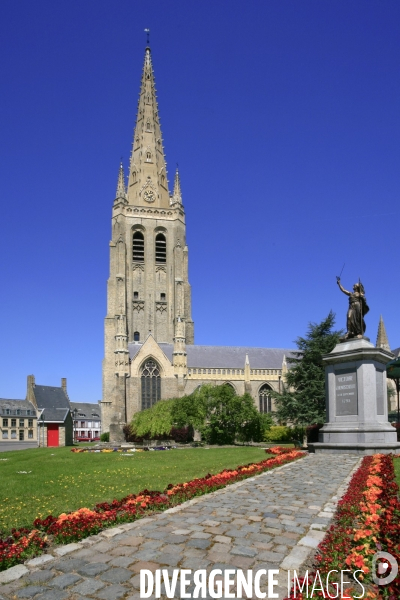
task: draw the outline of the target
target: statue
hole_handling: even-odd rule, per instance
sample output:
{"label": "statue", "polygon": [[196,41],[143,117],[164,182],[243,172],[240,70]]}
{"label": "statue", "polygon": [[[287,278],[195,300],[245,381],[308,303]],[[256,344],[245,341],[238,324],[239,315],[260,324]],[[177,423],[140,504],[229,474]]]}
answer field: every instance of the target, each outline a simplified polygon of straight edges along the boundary
{"label": "statue", "polygon": [[350,292],[344,289],[340,281],[340,277],[337,277],[337,283],[341,291],[349,297],[349,308],[347,314],[347,331],[343,339],[344,340],[355,338],[363,338],[366,329],[366,325],[363,316],[369,312],[369,308],[366,301],[364,287],[360,281],[353,286],[353,292]]}

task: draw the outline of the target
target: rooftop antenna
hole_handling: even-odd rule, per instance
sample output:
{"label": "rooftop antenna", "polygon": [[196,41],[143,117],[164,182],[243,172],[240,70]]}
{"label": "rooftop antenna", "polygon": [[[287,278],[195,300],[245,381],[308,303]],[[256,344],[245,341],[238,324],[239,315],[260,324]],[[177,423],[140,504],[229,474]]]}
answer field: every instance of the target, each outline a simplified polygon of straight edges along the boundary
{"label": "rooftop antenna", "polygon": [[150,29],[147,28],[145,29],[144,30],[147,35],[147,45],[149,48],[150,44],[149,37],[150,33]]}

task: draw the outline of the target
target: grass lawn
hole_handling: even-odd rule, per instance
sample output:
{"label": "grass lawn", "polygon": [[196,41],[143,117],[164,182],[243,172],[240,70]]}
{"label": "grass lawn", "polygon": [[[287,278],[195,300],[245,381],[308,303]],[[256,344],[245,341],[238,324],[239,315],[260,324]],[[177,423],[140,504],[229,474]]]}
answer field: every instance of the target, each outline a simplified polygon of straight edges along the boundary
{"label": "grass lawn", "polygon": [[[83,507],[92,508],[96,503],[121,498],[130,493],[136,493],[144,489],[155,490],[162,490],[170,483],[176,484],[203,476],[208,473],[217,473],[226,468],[234,468],[242,464],[258,462],[268,457],[262,449],[250,447],[193,449],[124,454],[118,453],[72,453],[70,448],[40,448],[0,453],[0,531],[4,533],[15,527],[31,526],[34,519],[38,517],[43,518],[50,514],[57,516],[63,512],[68,512]],[[17,473],[24,470],[28,473]]]}

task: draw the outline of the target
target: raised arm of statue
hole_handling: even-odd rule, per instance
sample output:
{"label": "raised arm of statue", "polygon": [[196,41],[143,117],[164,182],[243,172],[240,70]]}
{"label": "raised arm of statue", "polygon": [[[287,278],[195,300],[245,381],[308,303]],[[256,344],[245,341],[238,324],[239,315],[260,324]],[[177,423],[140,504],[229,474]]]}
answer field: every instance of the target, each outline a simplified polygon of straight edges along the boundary
{"label": "raised arm of statue", "polygon": [[337,283],[341,291],[345,294],[349,296],[351,295],[351,293],[345,289],[343,287],[341,284],[340,279],[341,278],[337,277]]}

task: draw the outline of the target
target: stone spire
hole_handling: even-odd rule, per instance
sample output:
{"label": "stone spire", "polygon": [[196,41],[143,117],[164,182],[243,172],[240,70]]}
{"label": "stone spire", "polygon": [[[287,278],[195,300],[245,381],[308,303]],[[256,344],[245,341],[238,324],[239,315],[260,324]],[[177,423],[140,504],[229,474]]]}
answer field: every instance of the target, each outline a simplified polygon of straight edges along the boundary
{"label": "stone spire", "polygon": [[380,317],[377,336],[376,345],[377,348],[382,348],[386,350],[391,351],[386,331],[382,315]]}
{"label": "stone spire", "polygon": [[126,193],[125,182],[124,171],[123,166],[121,161],[120,165],[118,177],[117,187],[115,200],[117,201],[121,199],[125,201],[126,201]]}
{"label": "stone spire", "polygon": [[152,206],[156,208],[168,208],[170,204],[166,167],[158,109],[154,75],[150,48],[146,46],[137,115],[130,166],[127,196],[129,204],[144,206]]}
{"label": "stone spire", "polygon": [[172,199],[172,204],[173,204],[177,203],[182,204],[182,198],[180,180],[179,171],[177,166],[174,182],[174,187]]}

